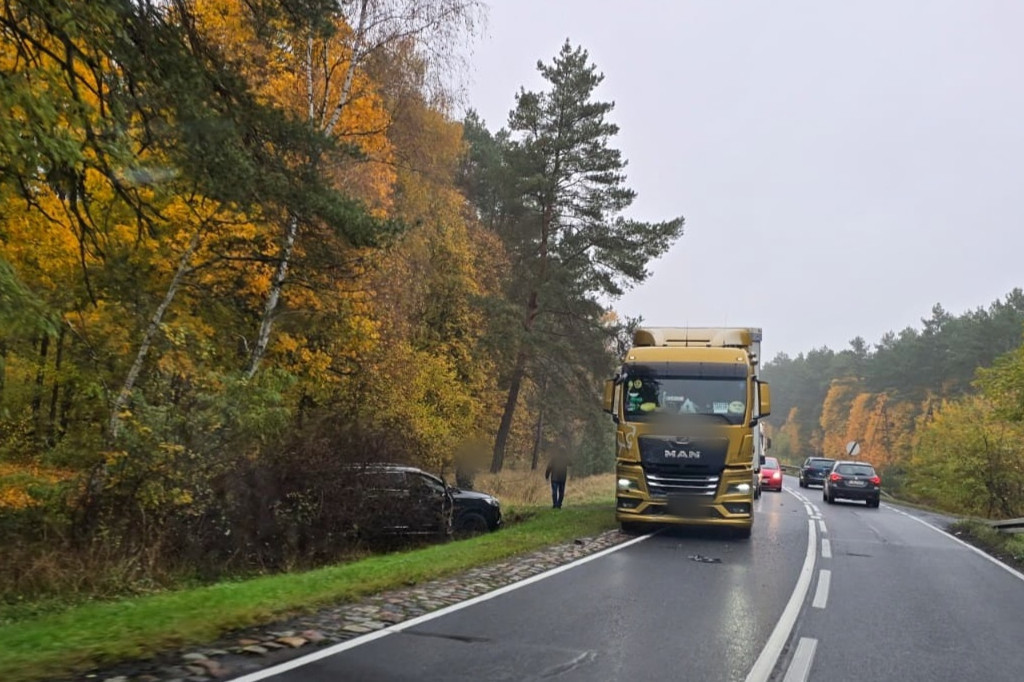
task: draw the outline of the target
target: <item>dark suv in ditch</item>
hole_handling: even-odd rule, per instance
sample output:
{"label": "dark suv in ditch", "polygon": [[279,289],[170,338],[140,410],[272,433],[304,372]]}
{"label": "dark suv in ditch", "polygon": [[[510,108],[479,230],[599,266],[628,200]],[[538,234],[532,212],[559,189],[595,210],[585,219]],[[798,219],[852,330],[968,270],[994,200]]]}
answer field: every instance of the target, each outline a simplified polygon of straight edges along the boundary
{"label": "dark suv in ditch", "polygon": [[824,486],[824,482],[825,478],[831,470],[835,462],[835,459],[820,457],[807,457],[802,466],[799,476],[799,487],[806,488],[812,485],[819,485]]}
{"label": "dark suv in ditch", "polygon": [[344,471],[345,499],[337,502],[345,507],[344,514],[354,532],[364,536],[393,535],[433,535],[445,539],[453,533],[454,500],[445,481],[414,467],[392,464],[369,463],[348,465]]}
{"label": "dark suv in ditch", "polygon": [[355,529],[366,535],[434,535],[445,539],[454,533],[462,537],[498,529],[502,524],[500,501],[490,494],[451,487],[441,478],[415,467],[384,463],[368,463],[346,466],[347,487],[351,494],[349,516]]}

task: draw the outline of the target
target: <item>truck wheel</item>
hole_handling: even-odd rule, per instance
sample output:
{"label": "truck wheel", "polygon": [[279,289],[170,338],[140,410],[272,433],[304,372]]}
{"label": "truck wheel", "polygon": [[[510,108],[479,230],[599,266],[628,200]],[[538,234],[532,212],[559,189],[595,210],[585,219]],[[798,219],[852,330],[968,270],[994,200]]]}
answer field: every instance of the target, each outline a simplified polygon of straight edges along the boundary
{"label": "truck wheel", "polygon": [[752,534],[752,526],[747,528],[739,528],[734,530],[734,536],[738,539],[744,540],[750,538]]}
{"label": "truck wheel", "polygon": [[620,529],[623,534],[630,535],[638,535],[642,533],[641,524],[634,522],[620,522]]}

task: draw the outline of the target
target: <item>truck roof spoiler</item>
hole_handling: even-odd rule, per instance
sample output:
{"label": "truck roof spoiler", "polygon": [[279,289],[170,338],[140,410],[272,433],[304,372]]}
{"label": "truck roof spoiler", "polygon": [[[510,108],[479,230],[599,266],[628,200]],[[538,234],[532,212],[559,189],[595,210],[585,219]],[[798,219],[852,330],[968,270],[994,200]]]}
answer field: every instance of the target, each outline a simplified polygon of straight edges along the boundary
{"label": "truck roof spoiler", "polygon": [[634,334],[634,346],[719,347],[749,348],[752,344],[761,340],[761,329],[744,327],[724,328],[667,327],[638,328]]}

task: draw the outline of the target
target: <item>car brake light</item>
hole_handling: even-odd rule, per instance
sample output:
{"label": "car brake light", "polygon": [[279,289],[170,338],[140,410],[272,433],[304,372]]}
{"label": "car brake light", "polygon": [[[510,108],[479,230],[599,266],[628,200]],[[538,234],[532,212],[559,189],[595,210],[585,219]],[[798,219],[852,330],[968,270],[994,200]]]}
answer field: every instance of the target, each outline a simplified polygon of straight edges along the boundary
{"label": "car brake light", "polygon": [[835,473],[833,473],[829,476],[829,480],[835,482],[842,480],[842,478],[839,474]]}
{"label": "car brake light", "polygon": [[879,485],[881,484],[881,480],[879,476],[875,475],[869,479],[871,483],[875,485]]}

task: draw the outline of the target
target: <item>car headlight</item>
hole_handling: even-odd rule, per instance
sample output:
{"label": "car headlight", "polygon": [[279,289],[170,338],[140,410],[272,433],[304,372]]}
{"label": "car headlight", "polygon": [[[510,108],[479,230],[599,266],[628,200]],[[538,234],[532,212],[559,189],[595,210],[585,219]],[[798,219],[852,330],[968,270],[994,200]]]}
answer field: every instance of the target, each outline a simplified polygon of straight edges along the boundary
{"label": "car headlight", "polygon": [[729,493],[740,493],[742,494],[749,493],[751,489],[751,485],[748,483],[742,482],[740,483],[734,483],[729,485],[726,492]]}
{"label": "car headlight", "polygon": [[496,507],[500,506],[500,502],[497,498],[491,497],[490,498],[486,498],[485,501],[489,504]]}
{"label": "car headlight", "polygon": [[625,478],[619,478],[617,482],[617,487],[619,492],[624,492],[635,491],[639,489],[637,482],[633,479]]}

